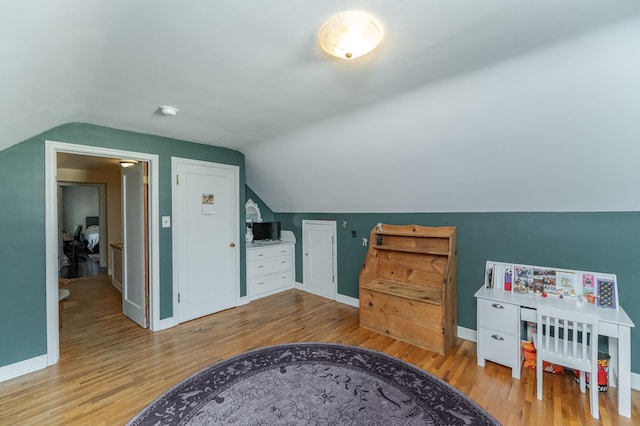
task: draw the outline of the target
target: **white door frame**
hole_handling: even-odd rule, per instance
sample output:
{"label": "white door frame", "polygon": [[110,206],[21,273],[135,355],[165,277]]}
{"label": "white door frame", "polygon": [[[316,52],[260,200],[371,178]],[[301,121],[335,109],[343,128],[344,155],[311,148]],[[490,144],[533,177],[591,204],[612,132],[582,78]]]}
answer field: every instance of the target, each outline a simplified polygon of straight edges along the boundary
{"label": "white door frame", "polygon": [[158,155],[68,143],[46,140],[45,145],[45,245],[46,261],[45,265],[46,289],[47,345],[47,366],[57,363],[59,359],[58,287],[58,234],[57,229],[58,223],[57,200],[57,152],[103,157],[132,159],[149,162],[149,247],[150,299],[149,303],[150,315],[150,330],[155,331],[161,329],[159,294],[160,285],[159,262],[159,159]]}
{"label": "white door frame", "polygon": [[[239,176],[240,166],[206,161],[179,157],[171,157],[171,164],[172,190],[172,215],[175,219],[175,212],[177,209],[177,199],[176,195],[177,187],[176,181],[177,165],[179,163],[199,166],[225,168],[234,171],[236,183],[234,202],[236,206],[239,206],[240,181]],[[179,325],[179,305],[178,301],[179,287],[177,256],[172,256],[172,267],[173,273],[172,277],[173,285],[173,317],[174,325]],[[237,290],[236,301],[236,306],[240,306],[240,242],[245,236],[240,234],[239,216],[236,214],[234,226],[236,230],[238,239],[236,243],[237,250],[235,250],[236,276],[236,286]],[[172,241],[176,241],[176,228],[172,225]]]}
{"label": "white door frame", "polygon": [[307,268],[308,257],[305,252],[307,243],[305,240],[305,229],[306,225],[323,225],[331,228],[333,234],[332,255],[332,270],[334,278],[333,295],[333,300],[338,299],[338,277],[337,264],[338,266],[337,257],[337,225],[336,221],[328,220],[302,220],[302,245],[303,285],[303,289],[307,292]]}

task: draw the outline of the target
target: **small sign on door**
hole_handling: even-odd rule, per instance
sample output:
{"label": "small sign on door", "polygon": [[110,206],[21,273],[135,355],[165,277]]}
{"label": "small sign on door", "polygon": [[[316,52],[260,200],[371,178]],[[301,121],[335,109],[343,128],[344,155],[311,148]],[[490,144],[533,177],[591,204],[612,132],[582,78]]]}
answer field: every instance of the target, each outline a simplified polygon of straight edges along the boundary
{"label": "small sign on door", "polygon": [[211,215],[215,214],[214,195],[212,194],[202,194],[202,214],[205,215]]}

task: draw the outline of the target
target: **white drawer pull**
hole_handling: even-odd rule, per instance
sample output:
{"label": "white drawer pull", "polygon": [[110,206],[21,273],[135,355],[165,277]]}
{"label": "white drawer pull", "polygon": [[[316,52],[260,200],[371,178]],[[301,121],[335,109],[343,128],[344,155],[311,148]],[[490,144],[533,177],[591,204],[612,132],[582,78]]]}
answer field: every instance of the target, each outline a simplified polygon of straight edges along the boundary
{"label": "white drawer pull", "polygon": [[494,334],[493,336],[492,334],[492,338],[499,341],[503,341],[504,339],[504,338],[498,335]]}
{"label": "white drawer pull", "polygon": [[257,266],[257,268],[263,268],[264,266],[265,265],[261,265]]}
{"label": "white drawer pull", "polygon": [[505,308],[501,305],[497,303],[495,303],[491,305],[494,308],[499,309],[503,309]]}
{"label": "white drawer pull", "polygon": [[283,264],[288,263],[286,262],[288,261],[284,260],[280,262]]}
{"label": "white drawer pull", "polygon": [[264,253],[261,253],[256,256],[260,257],[264,256]]}
{"label": "white drawer pull", "polygon": [[258,285],[262,285],[265,283],[263,282],[259,282]]}

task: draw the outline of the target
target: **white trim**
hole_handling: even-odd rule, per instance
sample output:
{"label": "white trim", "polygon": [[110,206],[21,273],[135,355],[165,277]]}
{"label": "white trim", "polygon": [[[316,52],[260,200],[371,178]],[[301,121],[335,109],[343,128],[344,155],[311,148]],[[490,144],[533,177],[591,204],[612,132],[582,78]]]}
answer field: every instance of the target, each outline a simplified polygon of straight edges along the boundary
{"label": "white trim", "polygon": [[632,371],[631,376],[631,387],[633,390],[640,391],[640,374],[634,373]]}
{"label": "white trim", "polygon": [[57,152],[63,152],[84,155],[117,158],[128,158],[149,163],[149,214],[150,286],[150,322],[149,327],[151,331],[159,331],[160,321],[159,305],[160,307],[159,240],[159,155],[152,154],[45,140],[45,234],[46,272],[47,366],[57,363],[59,359],[58,298],[58,279],[57,190]]}
{"label": "white trim", "polygon": [[250,300],[248,296],[241,296],[239,300],[239,306],[241,306],[246,305],[250,303]]}
{"label": "white trim", "polygon": [[359,299],[344,295],[338,293],[335,300],[338,302],[349,305],[354,307],[359,308]]}
{"label": "white trim", "polygon": [[251,296],[245,296],[248,300],[248,302],[260,299],[269,296],[289,290],[294,288],[294,284],[292,284],[285,287],[281,287],[276,289],[261,293],[257,295]]}
{"label": "white trim", "polygon": [[173,316],[165,319],[159,320],[157,326],[154,330],[155,331],[159,331],[171,328],[176,326],[179,324],[174,320],[177,318],[175,315]]}
{"label": "white trim", "polygon": [[[477,342],[477,331],[469,328],[458,326],[457,331],[459,338],[474,342]],[[359,307],[359,299],[347,296],[338,293],[335,301],[355,307]],[[631,387],[633,390],[640,391],[640,374],[631,372]],[[295,281],[294,288],[305,291],[303,284]]]}
{"label": "white trim", "polygon": [[6,381],[19,376],[33,372],[47,367],[47,354],[18,362],[6,366],[0,367],[0,382]]}
{"label": "white trim", "polygon": [[477,334],[476,330],[471,329],[459,326],[457,328],[457,333],[458,337],[467,340],[474,342],[477,342]]}
{"label": "white trim", "polygon": [[[177,188],[176,180],[177,166],[178,163],[197,166],[208,167],[213,167],[221,169],[227,169],[233,171],[236,183],[233,202],[235,206],[240,206],[240,167],[235,165],[171,156],[171,184],[172,206],[172,216],[174,220],[171,228],[173,245],[177,241],[175,227],[175,212],[177,208],[176,192]],[[239,210],[237,210],[234,219],[234,226],[236,230],[238,241],[236,244],[237,250],[235,251],[236,273],[236,286],[237,290],[236,301],[236,307],[241,305],[240,286],[240,272],[241,268],[240,263],[240,248],[242,247],[240,241],[244,241],[244,232],[240,235],[240,229]],[[175,326],[179,324],[179,305],[178,300],[179,288],[177,256],[173,255],[172,260],[173,302],[173,314]]]}
{"label": "white trim", "polygon": [[[477,342],[477,334],[476,330],[475,330],[459,326],[458,325],[457,330],[458,337],[467,340],[474,342]],[[338,302],[346,304],[355,307],[359,308],[359,299],[344,295],[338,294],[335,300]],[[296,283],[296,288],[304,290],[299,283]],[[637,377],[640,379],[640,376]]]}

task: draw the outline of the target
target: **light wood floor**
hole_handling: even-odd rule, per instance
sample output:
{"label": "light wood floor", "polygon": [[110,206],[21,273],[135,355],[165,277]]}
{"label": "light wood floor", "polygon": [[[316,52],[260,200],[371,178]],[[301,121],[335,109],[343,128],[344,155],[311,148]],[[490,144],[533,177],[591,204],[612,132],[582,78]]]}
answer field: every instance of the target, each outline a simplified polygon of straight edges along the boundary
{"label": "light wood floor", "polygon": [[61,358],[57,365],[0,384],[0,425],[116,425],[125,423],[159,395],[187,377],[213,363],[250,349],[287,342],[322,341],[354,345],[384,352],[420,367],[445,380],[479,403],[504,424],[557,425],[613,424],[628,425],[640,423],[640,392],[632,393],[632,420],[617,415],[617,391],[611,388],[600,396],[600,422],[593,421],[589,413],[588,394],[581,394],[570,376],[545,376],[543,402],[535,397],[535,371],[525,370],[520,381],[512,379],[510,369],[488,362],[484,369],[476,365],[476,343],[459,339],[446,357],[358,328],[358,309],[296,290],[291,290],[160,332],[152,333],[138,327],[121,315],[120,294],[111,286],[108,277],[74,279],[69,286],[71,297],[65,306],[63,327],[60,334]]}

